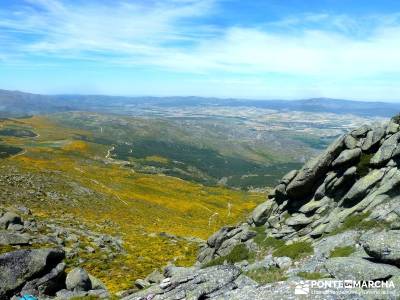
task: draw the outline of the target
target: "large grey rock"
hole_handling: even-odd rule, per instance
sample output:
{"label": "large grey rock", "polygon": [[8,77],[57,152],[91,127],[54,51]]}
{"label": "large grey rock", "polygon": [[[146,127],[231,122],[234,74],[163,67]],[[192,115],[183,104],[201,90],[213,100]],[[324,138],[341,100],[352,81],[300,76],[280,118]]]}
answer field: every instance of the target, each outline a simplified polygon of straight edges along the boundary
{"label": "large grey rock", "polygon": [[357,176],[357,172],[356,174],[357,168],[354,166],[345,171],[342,176],[337,179],[333,184],[329,186],[329,190],[334,193],[339,189],[344,186],[354,184],[354,181],[355,183]]}
{"label": "large grey rock", "polygon": [[383,137],[384,137],[385,133],[384,127],[378,126],[373,129],[373,130],[368,132],[365,140],[363,144],[362,145],[362,149],[363,151],[367,151],[380,142]]}
{"label": "large grey rock", "polygon": [[21,225],[23,224],[21,218],[16,214],[12,212],[7,212],[2,216],[0,218],[0,229],[7,229],[10,224],[17,224]]}
{"label": "large grey rock", "polygon": [[342,153],[341,151],[340,155],[332,162],[332,166],[335,167],[351,164],[358,161],[360,157],[362,152],[361,149],[357,148],[353,149],[344,150]]}
{"label": "large grey rock", "polygon": [[388,124],[386,131],[387,134],[393,134],[398,132],[399,130],[399,124],[395,123],[392,119]]}
{"label": "large grey rock", "polygon": [[29,294],[37,296],[49,295],[53,295],[60,290],[65,289],[65,271],[64,273],[66,267],[65,263],[60,263],[48,273],[42,277],[33,280],[26,283],[22,289],[21,294]]}
{"label": "large grey rock", "polygon": [[329,204],[332,200],[328,197],[325,196],[320,200],[317,201],[313,199],[302,206],[299,210],[299,212],[304,213],[309,213],[314,211]]}
{"label": "large grey rock", "polygon": [[83,299],[111,299],[109,294],[107,290],[99,289],[101,290],[80,291],[72,291],[64,289],[59,291],[56,294],[56,300],[62,300]]}
{"label": "large grey rock", "polygon": [[351,149],[353,149],[357,147],[358,141],[357,139],[352,136],[353,135],[348,134],[348,136],[347,134],[344,140],[344,143],[346,147],[346,148]]}
{"label": "large grey rock", "polygon": [[147,280],[143,279],[137,279],[135,282],[135,287],[137,287],[139,289],[144,289],[150,286],[151,284]]}
{"label": "large grey rock", "polygon": [[0,246],[13,245],[28,245],[31,239],[30,235],[26,233],[22,234],[18,233],[4,231],[0,231]]}
{"label": "large grey rock", "polygon": [[105,284],[99,279],[95,277],[90,274],[89,273],[89,277],[91,284],[91,289],[94,290],[107,290],[107,288]]}
{"label": "large grey rock", "polygon": [[282,177],[281,182],[282,183],[285,185],[289,184],[291,180],[293,180],[296,175],[297,175],[298,171],[296,170],[292,170]]}
{"label": "large grey rock", "polygon": [[27,281],[32,280],[36,277],[41,275],[47,271],[50,271],[58,265],[64,258],[64,252],[60,250],[50,249],[42,249],[38,250],[20,250],[0,255],[0,299],[4,299],[14,291],[23,286]]}
{"label": "large grey rock", "polygon": [[160,283],[164,278],[164,277],[159,270],[156,269],[146,277],[146,280],[151,283]]}
{"label": "large grey rock", "polygon": [[270,216],[273,209],[276,204],[272,201],[270,200],[259,205],[253,210],[252,215],[252,219],[255,225],[258,226],[265,224],[267,220]]}
{"label": "large grey rock", "polygon": [[366,281],[384,279],[390,278],[392,276],[400,274],[400,269],[394,266],[386,264],[376,263],[370,261],[366,259],[358,257],[338,257],[329,259],[325,264],[325,267],[328,273],[332,276],[337,279],[344,280],[357,280]]}
{"label": "large grey rock", "polygon": [[309,217],[307,217],[303,214],[296,214],[286,219],[285,224],[290,226],[307,225],[311,223],[312,223],[313,219]]}
{"label": "large grey rock", "polygon": [[329,257],[331,251],[338,247],[355,246],[359,240],[360,234],[358,231],[350,230],[345,232],[330,236],[325,237],[321,239],[317,240],[313,243],[314,253],[322,256]]}
{"label": "large grey rock", "polygon": [[395,157],[400,154],[400,147],[399,143],[400,139],[400,132],[397,132],[383,142],[382,146],[381,146],[372,158],[370,162],[372,165],[379,166],[383,165],[389,161],[390,159]]}
{"label": "large grey rock", "polygon": [[257,288],[257,287],[259,284],[253,280],[246,276],[242,274],[234,281],[234,283],[239,289],[245,287],[250,287]]}
{"label": "large grey rock", "polygon": [[385,173],[384,170],[373,170],[365,176],[358,180],[351,188],[344,197],[344,200],[355,200],[360,199],[365,196],[372,187],[378,182],[382,179]]}
{"label": "large grey rock", "polygon": [[[328,288],[323,287],[319,288],[311,285],[316,282],[301,280],[291,281],[277,282],[256,287],[250,286],[246,286],[228,291],[221,295],[211,298],[213,300],[293,300],[359,300],[368,299],[363,297],[361,291],[355,289],[347,290],[343,295],[343,289],[335,288],[333,284]],[[296,289],[305,290],[306,294],[295,294]]]}
{"label": "large grey rock", "polygon": [[158,288],[151,288],[124,298],[124,300],[149,299],[158,300],[168,300],[173,299],[177,300],[182,299],[192,300],[197,299],[211,299],[228,291],[238,287],[237,283],[234,283],[241,273],[240,269],[229,265],[222,265],[198,270],[188,275],[172,277],[163,281]]}
{"label": "large grey rock", "polygon": [[207,243],[210,246],[215,248],[219,248],[223,241],[228,238],[228,234],[237,229],[236,227],[232,226],[227,226],[223,227],[215,233],[208,238]]}
{"label": "large grey rock", "polygon": [[282,269],[286,269],[290,267],[292,264],[292,259],[289,257],[277,257],[274,259],[276,264],[278,268]]}
{"label": "large grey rock", "polygon": [[88,291],[92,289],[91,282],[89,275],[83,268],[73,268],[67,275],[66,280],[66,286],[67,290],[76,291]]}
{"label": "large grey rock", "polygon": [[371,131],[371,127],[367,125],[364,125],[360,127],[351,131],[350,135],[357,138],[363,137],[367,134],[370,129]]}
{"label": "large grey rock", "polygon": [[255,236],[256,234],[252,229],[251,231],[248,223],[244,223],[238,226],[227,226],[222,228],[211,236],[208,240],[206,245],[201,248],[198,255],[197,260],[201,263],[207,263],[212,259],[217,256],[223,256],[229,254],[231,251],[237,244],[245,242]]}
{"label": "large grey rock", "polygon": [[198,268],[194,267],[178,267],[174,265],[168,265],[164,270],[164,277],[168,277],[166,278],[172,277],[176,277],[180,276],[183,277],[190,274],[194,273]]}
{"label": "large grey rock", "polygon": [[335,141],[324,153],[306,163],[302,169],[298,173],[292,181],[288,184],[286,191],[289,197],[293,199],[305,197],[305,196],[309,195],[317,181],[328,171],[330,165],[333,161],[344,149],[344,135]]}
{"label": "large grey rock", "polygon": [[370,256],[375,258],[380,261],[395,265],[400,266],[400,230],[388,230],[390,231],[373,232],[369,232],[365,234],[361,237],[361,241],[363,245],[364,249]]}

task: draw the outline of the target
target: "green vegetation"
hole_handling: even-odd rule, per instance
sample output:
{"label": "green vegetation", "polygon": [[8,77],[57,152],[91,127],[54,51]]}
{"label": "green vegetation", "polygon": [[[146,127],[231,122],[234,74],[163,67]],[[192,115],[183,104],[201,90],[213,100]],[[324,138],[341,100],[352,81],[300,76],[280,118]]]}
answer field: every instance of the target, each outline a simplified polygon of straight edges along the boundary
{"label": "green vegetation", "polygon": [[16,250],[15,249],[13,246],[9,245],[0,245],[0,254],[6,253],[9,252]]}
{"label": "green vegetation", "polygon": [[371,212],[366,212],[368,213],[359,213],[348,216],[341,225],[334,230],[328,234],[330,236],[345,232],[345,231],[352,230],[368,230],[376,228],[377,229],[383,229],[388,228],[390,224],[384,221],[369,220],[365,220],[369,217],[370,213]]}
{"label": "green vegetation", "polygon": [[330,257],[347,257],[351,255],[351,254],[355,252],[355,248],[352,246],[345,246],[343,247],[337,247],[332,250],[330,254]]}
{"label": "green vegetation", "polygon": [[360,177],[363,177],[369,173],[369,167],[370,161],[373,156],[373,154],[370,154],[362,153],[359,163],[357,165],[357,172]]}
{"label": "green vegetation", "polygon": [[271,237],[267,237],[265,231],[265,226],[261,226],[259,227],[252,228],[257,234],[253,239],[256,244],[262,249],[276,249],[280,247],[284,246],[284,241]]}
{"label": "green vegetation", "polygon": [[306,280],[317,280],[325,278],[327,278],[327,275],[322,274],[318,272],[301,272],[297,273],[298,276]]}
{"label": "green vegetation", "polygon": [[30,130],[17,128],[8,128],[0,130],[0,135],[3,136],[20,137],[20,138],[27,137],[36,137],[36,134]]}
{"label": "green vegetation", "polygon": [[305,135],[292,135],[293,140],[294,139],[302,142],[314,149],[323,150],[327,148],[330,144],[336,137],[320,137],[313,135],[309,135],[303,134]]}
{"label": "green vegetation", "polygon": [[0,144],[0,159],[8,158],[9,157],[17,154],[23,151],[23,149],[19,147],[12,146],[4,144]]}
{"label": "green vegetation", "polygon": [[256,236],[254,238],[254,242],[259,246],[260,250],[262,256],[272,252],[274,256],[280,257],[285,256],[289,257],[293,259],[298,259],[313,253],[313,248],[310,242],[296,242],[289,245],[285,245],[285,241],[277,239],[273,237],[267,237],[265,233],[265,227],[263,226],[252,228],[256,232]]}
{"label": "green vegetation", "polygon": [[295,260],[313,254],[313,248],[310,242],[295,242],[292,244],[288,245],[284,245],[276,249],[273,253],[274,256],[283,257],[281,256],[286,256],[291,258]]}
{"label": "green vegetation", "polygon": [[267,270],[263,268],[258,269],[247,272],[244,274],[246,275],[255,281],[260,284],[265,284],[275,282],[284,281],[288,278],[284,275],[284,270],[274,267]]}
{"label": "green vegetation", "polygon": [[293,259],[298,259],[313,253],[313,249],[311,243],[307,242],[296,242],[286,246],[284,241],[271,237],[267,237],[265,233],[265,227],[263,226],[252,228],[256,232],[256,236],[254,238],[254,242],[259,246],[260,250],[262,256],[272,252],[274,256],[280,257],[285,256],[289,257]]}
{"label": "green vegetation", "polygon": [[251,253],[248,249],[244,244],[239,244],[234,247],[228,255],[216,258],[209,262],[203,265],[203,269],[204,268],[217,265],[222,265],[225,261],[229,264],[233,264],[241,261],[251,259],[254,255],[254,253]]}
{"label": "green vegetation", "polygon": [[[212,149],[202,148],[174,141],[168,141],[145,139],[136,139],[128,144],[117,144],[112,152],[112,157],[117,159],[129,161],[134,159],[134,162],[139,163],[143,166],[150,166],[159,168],[158,171],[167,175],[198,182],[209,185],[215,185],[220,178],[227,177],[226,185],[246,188],[251,186],[256,187],[262,187],[269,184],[273,185],[276,182],[271,182],[271,178],[275,181],[278,176],[280,176],[283,170],[287,171],[297,167],[297,164],[289,163],[268,166],[245,160],[241,158],[225,156]],[[164,162],[148,160],[149,157],[159,157],[164,158]]]}

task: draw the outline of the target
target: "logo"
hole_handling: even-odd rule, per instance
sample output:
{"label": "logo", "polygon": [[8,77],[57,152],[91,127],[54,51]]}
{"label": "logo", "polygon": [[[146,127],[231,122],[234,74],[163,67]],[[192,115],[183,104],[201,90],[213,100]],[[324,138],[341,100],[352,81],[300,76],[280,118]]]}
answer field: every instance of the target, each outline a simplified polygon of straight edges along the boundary
{"label": "logo", "polygon": [[310,287],[309,283],[302,281],[299,281],[295,287],[295,295],[308,295],[310,292]]}

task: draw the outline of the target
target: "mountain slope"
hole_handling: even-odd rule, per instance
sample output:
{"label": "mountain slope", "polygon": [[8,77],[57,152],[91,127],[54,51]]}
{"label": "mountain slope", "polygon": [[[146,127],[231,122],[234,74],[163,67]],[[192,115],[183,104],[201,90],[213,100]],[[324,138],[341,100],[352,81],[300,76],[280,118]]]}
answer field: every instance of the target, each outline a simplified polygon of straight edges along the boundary
{"label": "mountain slope", "polygon": [[[135,171],[123,161],[106,157],[111,145],[81,140],[83,136],[93,138],[93,131],[63,126],[46,117],[37,116],[29,118],[0,120],[0,126],[15,129],[1,137],[1,142],[19,148],[22,152],[12,153],[5,159],[0,159],[0,207],[29,207],[36,218],[42,218],[43,223],[51,223],[55,220],[61,221],[63,226],[78,229],[83,226],[97,233],[121,238],[123,245],[123,252],[114,255],[88,251],[86,247],[95,247],[83,238],[78,248],[80,255],[73,257],[72,265],[80,265],[85,267],[94,275],[103,280],[112,291],[129,288],[136,279],[171,261],[183,265],[189,265],[194,262],[199,241],[224,224],[231,224],[236,222],[262,201],[263,195],[219,187],[209,187],[162,174],[147,174]],[[11,250],[0,242],[0,252]],[[28,135],[26,131],[36,133]],[[126,268],[131,269],[127,275]]]}
{"label": "mountain slope", "polygon": [[[233,226],[224,227],[210,237],[199,253],[198,264],[189,269],[165,268],[165,278],[160,285],[154,284],[146,290],[127,296],[124,300],[143,299],[152,293],[154,299],[169,299],[176,296],[178,300],[195,295],[193,299],[296,299],[299,287],[307,299],[325,299],[328,293],[332,299],[369,299],[372,292],[378,299],[397,299],[400,295],[400,254],[400,204],[399,200],[400,190],[400,126],[397,118],[382,126],[363,126],[340,137],[317,157],[309,161],[299,170],[289,172],[270,195],[268,200],[257,207],[246,222]],[[350,286],[315,285],[315,280],[330,281],[351,280]],[[372,284],[363,286],[365,282],[379,282],[379,286]],[[384,284],[388,289],[379,289]]]}

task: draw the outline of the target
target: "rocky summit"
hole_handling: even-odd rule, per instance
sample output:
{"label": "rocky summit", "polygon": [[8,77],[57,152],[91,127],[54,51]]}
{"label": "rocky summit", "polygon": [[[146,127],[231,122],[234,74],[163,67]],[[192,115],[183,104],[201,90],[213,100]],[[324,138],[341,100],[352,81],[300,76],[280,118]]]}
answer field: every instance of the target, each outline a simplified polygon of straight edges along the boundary
{"label": "rocky summit", "polygon": [[[245,222],[222,228],[214,234],[201,246],[196,264],[191,267],[179,267],[171,264],[132,283],[132,289],[119,292],[115,296],[125,300],[234,299],[240,300],[269,299],[398,299],[400,295],[400,129],[398,118],[393,118],[390,122],[371,126],[363,126],[337,138],[323,153],[308,162],[299,170],[291,171],[283,177],[265,202],[257,206]],[[0,255],[0,299],[8,299],[26,293],[34,295],[40,299],[111,298],[105,286],[79,266],[70,267],[64,259],[80,253],[78,247],[63,247],[64,240],[72,238],[68,229],[49,225],[45,235],[39,223],[11,211],[3,211],[0,215],[0,244],[22,249]],[[44,249],[26,249],[27,245],[34,245],[37,240],[44,240],[55,247]],[[122,251],[118,241],[109,236],[109,251]],[[99,240],[94,232],[83,231],[87,239]]]}

